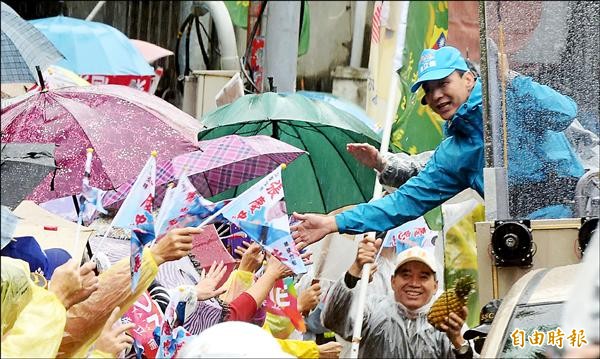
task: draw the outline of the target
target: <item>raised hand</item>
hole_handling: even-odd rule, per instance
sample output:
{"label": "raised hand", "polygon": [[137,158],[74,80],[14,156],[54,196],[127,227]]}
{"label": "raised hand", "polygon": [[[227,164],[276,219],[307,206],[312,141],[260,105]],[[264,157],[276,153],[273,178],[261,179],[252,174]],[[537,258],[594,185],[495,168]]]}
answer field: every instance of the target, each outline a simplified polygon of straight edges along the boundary
{"label": "raised hand", "polygon": [[319,283],[315,283],[305,290],[301,292],[298,297],[297,306],[299,313],[308,313],[317,306],[320,300],[321,288]]}
{"label": "raised hand", "polygon": [[261,248],[261,246],[255,242],[242,241],[244,246],[239,246],[233,251],[242,257],[239,265],[238,270],[245,271],[253,273],[260,268],[263,262],[265,255]]}
{"label": "raised hand", "polygon": [[300,255],[300,257],[305,265],[309,265],[313,264],[312,256],[312,252],[306,251]]}
{"label": "raised hand", "polygon": [[69,261],[55,269],[49,284],[48,290],[54,293],[63,304],[67,310],[72,306],[87,299],[93,292],[99,288],[98,279],[95,275],[94,270],[96,266],[95,262],[88,262],[79,268],[78,262],[71,258]]}
{"label": "raised hand", "polygon": [[380,155],[378,150],[373,146],[367,143],[351,143],[346,146],[347,151],[358,161],[362,164],[370,168],[376,169],[380,172],[384,170],[385,164],[385,159]]}
{"label": "raised hand", "polygon": [[133,343],[133,338],[125,333],[135,327],[135,323],[131,323],[115,325],[119,320],[120,307],[116,307],[112,312],[111,315],[105,324],[101,333],[95,344],[95,348],[116,358],[121,352],[130,347]]}
{"label": "raised hand", "polygon": [[[354,262],[350,268],[349,272],[352,276],[360,278],[364,264],[369,263],[374,263],[376,255],[382,243],[382,239],[376,239],[370,236],[364,236],[362,240],[360,241],[358,246],[357,255]],[[371,268],[370,279],[375,272],[377,268],[376,264],[373,264]]]}
{"label": "raised hand", "polygon": [[461,330],[468,315],[468,310],[466,306],[463,306],[462,313],[457,314],[453,312],[450,313],[449,317],[446,317],[445,322],[440,324],[438,329],[443,332],[445,332],[447,336],[455,347],[458,348],[464,341]]}
{"label": "raised hand", "polygon": [[292,230],[292,237],[294,240],[298,250],[301,250],[307,246],[320,240],[328,234],[333,233],[338,231],[334,216],[330,216],[318,214],[301,214],[294,212],[293,215],[296,219],[303,221],[289,228]]}
{"label": "raised hand", "polygon": [[216,261],[214,261],[210,268],[207,274],[203,268],[200,281],[196,286],[196,291],[198,300],[206,300],[220,295],[226,291],[224,285],[217,289],[216,287],[223,277],[226,272],[227,268],[222,261],[217,265]]}
{"label": "raised hand", "polygon": [[150,249],[158,266],[164,262],[177,260],[185,256],[192,248],[192,235],[202,233],[202,229],[195,227],[189,227],[185,228],[178,228],[172,229],[163,237],[158,240]]}
{"label": "raised hand", "polygon": [[274,256],[269,254],[267,259],[267,263],[264,275],[270,276],[276,279],[281,279],[293,275],[293,271],[288,267],[282,263]]}

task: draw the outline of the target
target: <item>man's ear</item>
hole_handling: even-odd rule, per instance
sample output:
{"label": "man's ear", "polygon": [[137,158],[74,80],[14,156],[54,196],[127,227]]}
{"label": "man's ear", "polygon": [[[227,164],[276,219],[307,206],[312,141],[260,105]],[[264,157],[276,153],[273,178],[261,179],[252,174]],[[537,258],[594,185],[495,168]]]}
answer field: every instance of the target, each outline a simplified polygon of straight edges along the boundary
{"label": "man's ear", "polygon": [[466,71],[463,75],[463,77],[465,80],[467,84],[469,91],[472,90],[475,84],[475,78],[474,74],[470,71]]}

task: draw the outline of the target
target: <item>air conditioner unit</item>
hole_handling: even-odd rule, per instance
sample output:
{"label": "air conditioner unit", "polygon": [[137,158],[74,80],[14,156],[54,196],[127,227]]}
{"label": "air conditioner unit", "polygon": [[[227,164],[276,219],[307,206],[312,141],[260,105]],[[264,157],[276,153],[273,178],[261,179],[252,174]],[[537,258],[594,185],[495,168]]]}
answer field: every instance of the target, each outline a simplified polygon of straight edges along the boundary
{"label": "air conditioner unit", "polygon": [[183,111],[200,120],[204,114],[217,108],[216,97],[219,92],[238,71],[232,70],[200,70],[198,71],[193,71],[191,75],[185,77],[184,84],[184,92],[182,106]]}

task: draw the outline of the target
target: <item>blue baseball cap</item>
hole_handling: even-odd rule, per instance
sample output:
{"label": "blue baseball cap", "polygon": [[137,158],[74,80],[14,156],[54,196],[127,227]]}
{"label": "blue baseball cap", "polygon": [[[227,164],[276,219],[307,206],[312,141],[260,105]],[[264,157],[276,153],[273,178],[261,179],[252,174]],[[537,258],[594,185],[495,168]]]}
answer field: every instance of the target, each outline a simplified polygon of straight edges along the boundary
{"label": "blue baseball cap", "polygon": [[1,250],[1,255],[23,260],[29,264],[31,272],[36,272],[44,275],[47,280],[50,280],[55,269],[71,259],[71,255],[65,250],[61,248],[52,248],[44,251],[34,237],[30,236],[16,237]]}
{"label": "blue baseball cap", "polygon": [[415,93],[422,84],[423,82],[442,79],[448,76],[456,70],[466,71],[470,70],[459,50],[450,46],[445,46],[436,50],[434,49],[426,49],[422,51],[418,66],[418,78],[411,88],[411,92]]}

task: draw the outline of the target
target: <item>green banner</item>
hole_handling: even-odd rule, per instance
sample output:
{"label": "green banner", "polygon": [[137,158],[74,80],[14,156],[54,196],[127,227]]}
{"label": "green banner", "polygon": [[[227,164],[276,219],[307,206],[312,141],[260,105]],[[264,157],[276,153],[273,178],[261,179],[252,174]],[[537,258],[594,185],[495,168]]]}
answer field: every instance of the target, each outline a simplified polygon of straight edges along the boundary
{"label": "green banner", "polygon": [[232,21],[233,25],[238,27],[245,28],[247,27],[248,10],[250,1],[224,1],[225,5],[227,8]]}
{"label": "green banner", "polygon": [[448,28],[448,8],[447,1],[410,1],[402,65],[400,72],[400,85],[401,97],[392,131],[390,142],[393,152],[402,151],[415,154],[434,149],[441,142],[443,135],[441,118],[427,106],[421,105],[421,99],[424,94],[421,88],[416,94],[410,93],[410,86],[417,80],[418,63],[421,52],[426,48],[435,48],[443,46],[447,38]]}
{"label": "green banner", "polygon": [[[248,1],[224,1],[230,15],[233,24],[238,27],[247,28],[248,9],[250,2]],[[309,48],[310,32],[310,14],[308,1],[303,1],[304,9],[302,18],[298,46],[298,56],[301,56],[307,53]]]}
{"label": "green banner", "polygon": [[303,1],[304,8],[301,23],[298,48],[298,56],[301,56],[307,53],[309,48],[310,32],[310,13],[309,8],[308,1]]}

